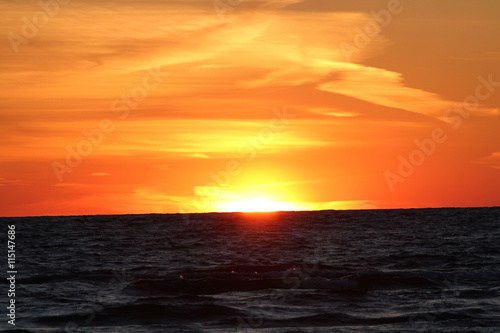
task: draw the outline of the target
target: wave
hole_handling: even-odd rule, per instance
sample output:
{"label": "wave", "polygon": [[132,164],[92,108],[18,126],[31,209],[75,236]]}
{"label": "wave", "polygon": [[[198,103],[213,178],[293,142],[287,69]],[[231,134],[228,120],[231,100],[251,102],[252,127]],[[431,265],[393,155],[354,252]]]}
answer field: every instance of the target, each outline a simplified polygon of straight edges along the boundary
{"label": "wave", "polygon": [[185,294],[207,295],[228,292],[258,291],[268,289],[309,289],[339,291],[359,291],[364,292],[379,289],[433,288],[440,288],[453,289],[460,283],[472,282],[478,279],[494,282],[500,280],[500,271],[494,271],[454,272],[416,271],[379,271],[375,270],[355,271],[341,270],[326,266],[316,265],[276,265],[274,266],[230,266],[222,269],[180,272],[176,276],[140,278],[127,285],[126,291],[133,294],[147,295],[180,293]]}
{"label": "wave", "polygon": [[73,313],[61,315],[49,316],[45,316],[37,319],[37,322],[44,324],[50,324],[54,325],[71,322],[84,322],[84,320],[90,318],[93,325],[105,324],[106,325],[114,324],[125,325],[139,325],[168,323],[193,320],[197,321],[206,320],[215,320],[232,319],[242,316],[243,312],[237,309],[231,307],[205,302],[207,303],[196,304],[188,303],[184,304],[174,303],[163,304],[141,303],[128,304],[113,306],[108,306],[101,308],[96,308],[95,312],[79,313]]}
{"label": "wave", "polygon": [[[95,282],[107,282],[118,275],[121,275],[115,271],[105,270],[93,270],[91,271],[75,271],[69,272],[65,274],[52,274],[36,273],[32,276],[28,277],[19,278],[18,281],[23,284],[42,284],[56,282],[80,281]],[[5,280],[1,282],[6,283]]]}
{"label": "wave", "polygon": [[345,312],[327,312],[313,315],[301,316],[293,318],[281,319],[266,318],[265,327],[281,327],[286,326],[293,327],[328,326],[373,326],[395,324],[404,324],[414,328],[417,326],[420,319],[427,319],[431,318],[433,322],[443,322],[466,319],[471,321],[481,318],[485,311],[469,309],[459,309],[455,311],[440,311],[431,313],[427,312],[412,312],[402,313],[395,315],[377,315],[369,316],[358,314],[349,314]]}

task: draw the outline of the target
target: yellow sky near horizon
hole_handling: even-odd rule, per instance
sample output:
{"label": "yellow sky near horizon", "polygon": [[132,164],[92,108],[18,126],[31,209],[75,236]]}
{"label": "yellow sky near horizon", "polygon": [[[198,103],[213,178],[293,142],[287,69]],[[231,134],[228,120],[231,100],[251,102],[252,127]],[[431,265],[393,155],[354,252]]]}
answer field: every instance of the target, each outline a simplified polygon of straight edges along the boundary
{"label": "yellow sky near horizon", "polygon": [[268,0],[232,2],[224,1],[62,1],[51,0],[45,10],[36,0],[20,3],[0,0],[2,40],[0,44],[0,109],[2,148],[0,159],[1,216],[79,214],[222,211],[260,205],[265,209],[344,209],[498,205],[500,178],[500,92],[500,22],[496,18],[500,5],[492,1],[372,1]]}

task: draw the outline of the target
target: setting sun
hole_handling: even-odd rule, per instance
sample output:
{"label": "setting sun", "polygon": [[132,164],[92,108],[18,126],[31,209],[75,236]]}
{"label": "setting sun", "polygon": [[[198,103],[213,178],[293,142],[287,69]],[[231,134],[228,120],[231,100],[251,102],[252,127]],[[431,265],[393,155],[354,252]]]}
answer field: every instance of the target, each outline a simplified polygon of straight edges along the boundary
{"label": "setting sun", "polygon": [[301,210],[301,207],[292,203],[276,201],[264,198],[251,198],[249,199],[235,200],[223,202],[218,205],[218,212],[263,212],[286,211],[292,211]]}

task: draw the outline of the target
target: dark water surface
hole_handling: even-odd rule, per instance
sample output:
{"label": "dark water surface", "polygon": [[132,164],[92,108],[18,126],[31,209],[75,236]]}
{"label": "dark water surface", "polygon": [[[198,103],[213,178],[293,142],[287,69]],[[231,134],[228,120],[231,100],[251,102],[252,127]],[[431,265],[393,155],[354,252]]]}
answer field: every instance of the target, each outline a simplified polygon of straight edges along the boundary
{"label": "dark water surface", "polygon": [[[266,214],[242,214],[142,215],[19,218],[3,218],[2,243],[7,244],[7,224],[16,225],[16,329],[26,332],[415,332],[500,332],[500,208],[476,208],[472,209],[443,209],[293,212]],[[7,281],[3,279],[3,330],[13,329],[7,322]]]}

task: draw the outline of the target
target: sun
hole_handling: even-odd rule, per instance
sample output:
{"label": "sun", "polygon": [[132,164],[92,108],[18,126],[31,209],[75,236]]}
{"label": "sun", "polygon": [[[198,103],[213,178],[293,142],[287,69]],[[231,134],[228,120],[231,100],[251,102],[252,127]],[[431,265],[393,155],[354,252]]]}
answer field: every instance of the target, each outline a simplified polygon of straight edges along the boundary
{"label": "sun", "polygon": [[222,202],[218,204],[218,212],[264,212],[287,211],[294,211],[301,210],[301,207],[292,203],[287,202],[283,202],[272,200],[265,198],[250,198],[248,199],[230,200]]}

